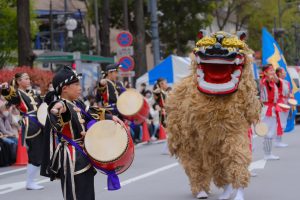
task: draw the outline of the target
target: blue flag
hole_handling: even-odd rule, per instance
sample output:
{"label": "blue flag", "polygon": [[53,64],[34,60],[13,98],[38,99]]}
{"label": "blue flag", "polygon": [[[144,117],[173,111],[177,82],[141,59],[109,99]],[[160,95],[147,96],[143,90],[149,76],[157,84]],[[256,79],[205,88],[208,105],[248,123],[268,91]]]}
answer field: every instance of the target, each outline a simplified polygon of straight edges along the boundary
{"label": "blue flag", "polygon": [[[296,99],[299,105],[300,101],[300,95],[296,94],[299,93],[298,89],[294,83],[293,82],[287,70],[287,66],[283,53],[280,48],[280,47],[273,37],[267,30],[268,29],[264,28],[262,30],[262,64],[264,65],[268,64],[272,64],[275,69],[279,67],[283,68],[285,70],[286,74],[286,78],[285,78],[290,84],[292,90]],[[287,126],[284,132],[288,132],[293,130],[294,129],[295,121],[295,114],[297,114],[293,111],[291,111],[290,115],[287,122]]]}

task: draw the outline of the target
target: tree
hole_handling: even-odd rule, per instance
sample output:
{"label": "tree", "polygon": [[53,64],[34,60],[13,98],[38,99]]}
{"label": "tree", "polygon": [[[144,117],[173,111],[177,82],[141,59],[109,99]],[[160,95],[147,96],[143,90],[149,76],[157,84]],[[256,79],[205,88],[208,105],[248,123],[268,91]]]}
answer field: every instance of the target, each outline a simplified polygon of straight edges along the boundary
{"label": "tree", "polygon": [[146,50],[145,31],[144,17],[144,13],[143,6],[144,8],[143,2],[144,4],[143,0],[136,0],[134,5],[135,25],[136,30],[135,31],[135,38],[134,42],[135,50],[135,57],[136,72],[136,76],[138,77],[142,75],[147,71],[146,54]]}
{"label": "tree", "polygon": [[17,57],[11,54],[17,49],[17,33],[16,26],[17,22],[16,9],[16,2],[7,0],[0,0],[0,69],[4,67],[7,63],[11,63],[15,62],[15,59]]}
{"label": "tree", "polygon": [[[254,6],[253,13],[249,19],[247,25],[249,34],[248,43],[252,49],[257,51],[261,49],[261,31],[264,26],[272,33],[276,21],[276,28],[278,28],[278,6],[277,1],[271,5],[269,0],[255,0],[255,4],[251,4]],[[282,14],[282,25],[286,33],[281,36],[283,42],[281,47],[285,54],[284,54],[288,64],[292,64],[295,63],[295,59],[298,55],[295,52],[297,44],[294,32],[295,32],[292,26],[298,22],[300,18],[299,13],[297,9],[297,4],[292,4],[288,5],[285,0],[281,0],[281,6],[284,11]]]}
{"label": "tree", "polygon": [[88,39],[85,35],[79,32],[80,33],[76,33],[72,39],[69,42],[67,46],[67,51],[69,52],[73,52],[78,51],[87,54],[89,54],[89,51],[92,46],[92,41]]}
{"label": "tree", "polygon": [[219,2],[217,2],[217,9],[215,9],[214,13],[219,30],[224,30],[225,27],[230,21],[234,23],[236,31],[239,31],[242,27],[246,25],[247,21],[251,16],[252,15],[251,11],[253,11],[249,5],[251,5],[255,4],[255,1],[251,0],[223,0]]}
{"label": "tree", "polygon": [[100,14],[101,14],[100,32],[99,35],[100,35],[101,47],[101,54],[104,56],[111,56],[110,47],[110,7],[109,0],[102,0],[101,3],[102,3],[101,10]]}
{"label": "tree", "polygon": [[189,40],[196,39],[196,35],[200,28],[206,28],[212,21],[212,12],[215,7],[214,1],[198,0],[191,1],[191,0],[162,0],[158,2],[158,10],[165,14],[159,18],[159,31],[161,43],[166,45],[167,54],[175,53],[180,56],[184,55],[190,50],[187,44]]}
{"label": "tree", "polygon": [[17,17],[18,37],[18,65],[21,66],[33,66],[34,56],[31,45],[32,45],[31,39],[30,28],[30,0],[17,0]]}

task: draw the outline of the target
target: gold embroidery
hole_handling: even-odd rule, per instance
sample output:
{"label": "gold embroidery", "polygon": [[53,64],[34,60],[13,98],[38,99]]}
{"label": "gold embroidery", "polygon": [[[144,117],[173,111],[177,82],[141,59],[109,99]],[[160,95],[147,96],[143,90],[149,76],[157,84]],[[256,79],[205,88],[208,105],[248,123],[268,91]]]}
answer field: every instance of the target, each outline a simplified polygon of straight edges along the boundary
{"label": "gold embroidery", "polygon": [[10,87],[9,90],[9,94],[7,95],[3,95],[6,100],[9,101],[11,98],[16,97],[17,97],[16,90],[12,87]]}
{"label": "gold embroidery", "polygon": [[105,109],[101,108],[99,108],[99,120],[105,120],[105,111],[106,113]]}

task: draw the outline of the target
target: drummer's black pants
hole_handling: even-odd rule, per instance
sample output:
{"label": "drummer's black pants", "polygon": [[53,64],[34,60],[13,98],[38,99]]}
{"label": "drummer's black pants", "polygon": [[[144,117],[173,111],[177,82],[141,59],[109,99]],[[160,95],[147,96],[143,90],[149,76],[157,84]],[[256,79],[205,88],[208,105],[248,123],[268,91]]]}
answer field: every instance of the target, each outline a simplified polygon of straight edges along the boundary
{"label": "drummer's black pants", "polygon": [[[77,175],[74,175],[75,188],[76,200],[95,200],[94,181],[95,171],[93,167],[90,168],[90,169],[85,172],[82,173]],[[66,199],[64,200],[74,200],[72,193],[72,186],[71,179],[69,178],[67,179],[66,188]],[[61,184],[62,192],[64,192],[64,175],[61,175]],[[69,169],[67,173],[70,173]],[[68,177],[70,177],[69,174]]]}

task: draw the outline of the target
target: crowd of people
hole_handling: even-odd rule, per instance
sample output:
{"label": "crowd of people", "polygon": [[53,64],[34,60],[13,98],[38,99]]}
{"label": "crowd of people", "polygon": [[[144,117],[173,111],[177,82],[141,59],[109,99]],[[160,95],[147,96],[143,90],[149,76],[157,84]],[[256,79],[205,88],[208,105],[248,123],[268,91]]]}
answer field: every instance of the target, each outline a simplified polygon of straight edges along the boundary
{"label": "crowd of people", "polygon": [[[136,124],[128,120],[123,119],[127,124],[130,130],[134,143],[137,144],[144,142],[153,142],[159,139],[159,130],[161,126],[165,127],[165,117],[164,102],[168,94],[171,90],[171,87],[168,87],[167,82],[164,78],[159,78],[153,88],[148,87],[145,83],[141,84],[139,92],[143,96],[148,104],[149,108],[149,113],[147,118],[145,121],[147,125],[147,130],[143,129],[143,124]],[[6,101],[2,94],[0,96],[0,166],[8,166],[14,164],[16,160],[16,156],[18,142],[18,138],[21,133],[22,119],[20,112],[13,103]],[[104,92],[100,81],[86,97],[81,97],[86,106],[95,106],[104,107],[112,113],[117,115],[122,118],[116,111],[115,104],[116,106],[117,98],[123,91],[133,86],[129,82],[125,80],[124,83],[117,81],[118,77],[117,70],[117,66],[113,66],[111,69],[107,68],[107,71],[111,70],[111,73],[107,73],[106,78],[101,80],[113,80],[111,81],[105,81],[104,86],[108,88],[109,91]],[[41,91],[39,87],[32,87],[32,91],[39,102],[44,101],[48,104],[54,100],[55,98],[52,93],[54,93],[54,89],[52,83],[49,84],[48,90],[45,95],[41,95]],[[150,141],[143,141],[143,135],[146,130],[150,136]],[[113,90],[117,90],[118,96],[113,96],[117,93]],[[116,87],[112,84],[115,82],[117,83]]]}
{"label": "crowd of people", "polygon": [[5,104],[5,100],[4,99],[0,97],[0,166],[5,166],[10,165],[14,163],[16,159],[16,154],[18,139],[18,135],[20,128],[19,122],[20,116],[18,110],[14,107],[16,106],[11,106],[7,107]]}

